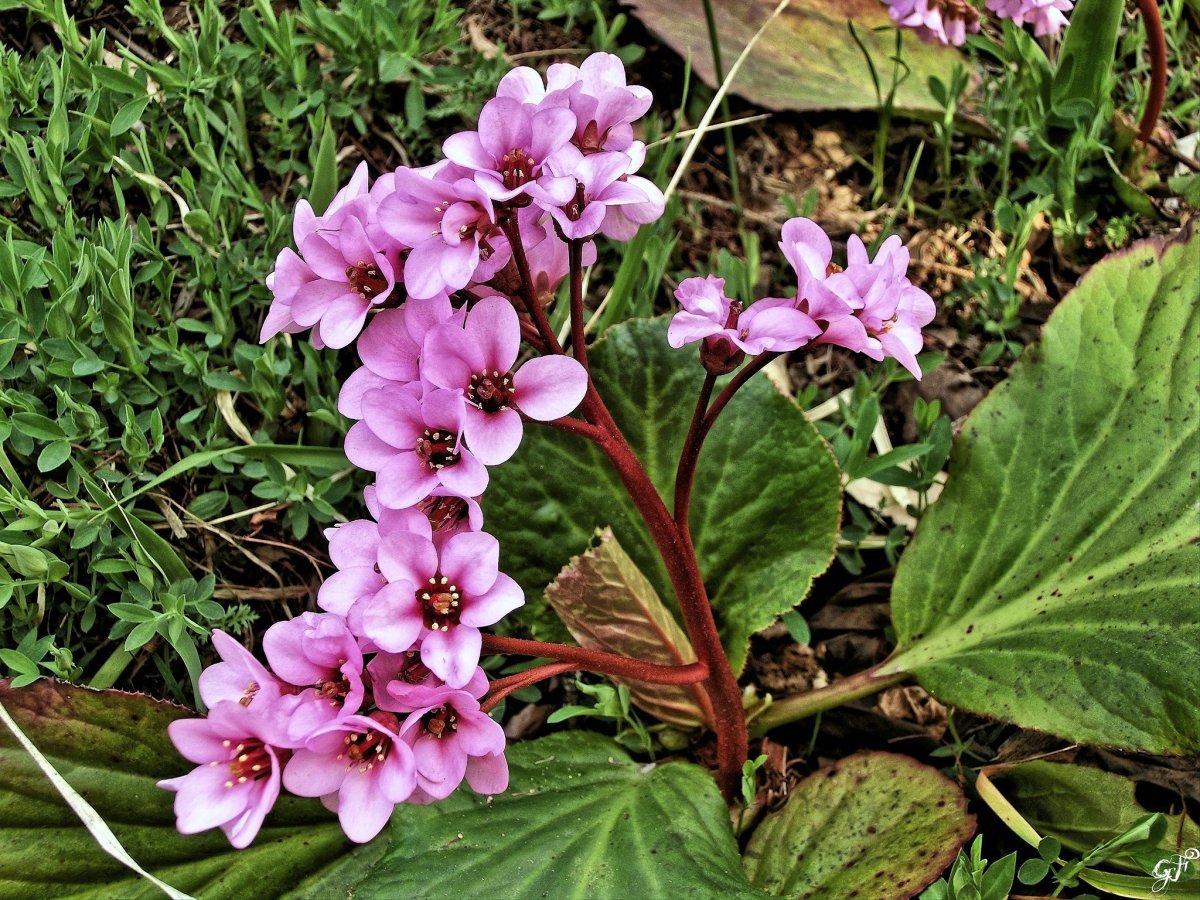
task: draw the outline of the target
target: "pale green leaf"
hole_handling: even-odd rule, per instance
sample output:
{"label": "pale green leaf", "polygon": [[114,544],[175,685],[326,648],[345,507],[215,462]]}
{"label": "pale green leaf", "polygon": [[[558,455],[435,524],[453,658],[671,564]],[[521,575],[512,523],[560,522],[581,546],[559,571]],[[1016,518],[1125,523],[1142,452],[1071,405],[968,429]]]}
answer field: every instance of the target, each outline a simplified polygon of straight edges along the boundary
{"label": "pale green leaf", "polygon": [[1100,262],[1062,303],[1006,381],[973,412],[953,451],[948,488],[923,519],[899,567],[892,598],[899,652],[883,672],[912,671],[929,691],[945,702],[1079,741],[1162,752],[1200,751],[1200,619],[1195,613],[1197,574],[1200,570],[1197,511],[1200,495],[1196,377],[1200,363],[1200,238],[1185,243],[1143,243]]}

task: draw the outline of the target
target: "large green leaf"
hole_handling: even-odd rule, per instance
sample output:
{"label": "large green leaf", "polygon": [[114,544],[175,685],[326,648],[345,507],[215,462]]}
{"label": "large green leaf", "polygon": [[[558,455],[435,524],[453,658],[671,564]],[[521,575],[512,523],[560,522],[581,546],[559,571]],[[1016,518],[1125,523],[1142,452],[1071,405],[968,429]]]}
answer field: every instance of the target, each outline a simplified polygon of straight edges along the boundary
{"label": "large green leaf", "polygon": [[[691,526],[699,560],[724,643],[735,671],[742,668],[749,636],[804,599],[812,579],[825,569],[832,557],[840,508],[840,483],[833,457],[820,437],[793,402],[776,392],[764,378],[753,378],[733,399],[712,431],[702,451],[691,509]],[[663,565],[636,510],[607,459],[593,445],[573,435],[530,424],[515,459],[495,469],[483,502],[490,526],[502,540],[502,567],[524,586],[530,602],[520,621],[546,622],[538,595],[570,558],[586,549],[597,527],[610,526],[622,546],[664,599],[674,597]],[[610,329],[588,355],[597,387],[661,494],[670,502],[677,462],[703,378],[694,347],[673,352],[666,343],[666,320],[634,320]]]}
{"label": "large green leaf", "polygon": [[966,812],[966,800],[958,786],[933,769],[898,754],[869,752],[853,755],[810,775],[794,789],[783,809],[767,816],[755,831],[745,852],[744,865],[752,883],[778,896],[811,900],[890,900],[912,896],[938,876],[974,832],[974,817]]}
{"label": "large green leaf", "polygon": [[[281,798],[253,846],[235,851],[219,831],[185,838],[174,830],[173,794],[154,786],[157,780],[182,774],[191,767],[175,751],[167,736],[166,724],[192,712],[142,696],[42,681],[16,691],[0,682],[0,701],[46,758],[105,820],[133,858],[169,885],[198,897],[276,896],[288,889],[324,884],[338,895],[362,873],[383,848],[383,842],[356,848],[345,839],[336,820],[315,801]],[[103,852],[29,756],[0,725],[0,898],[59,897],[161,897],[162,893]]]}
{"label": "large green leaf", "polygon": [[1056,309],[1039,344],[1031,346],[1005,382],[973,412],[953,452],[948,488],[925,516],[901,562],[893,590],[893,610],[900,651],[882,672],[910,671],[940,700],[1079,741],[1164,752],[1200,751],[1200,618],[1195,610],[1200,559],[1196,506],[1200,494],[1196,376],[1200,369],[1200,239],[1165,245],[1147,242],[1100,262]]}
{"label": "large green leaf", "polygon": [[[181,774],[190,768],[171,747],[165,726],[190,711],[141,696],[43,681],[22,690],[0,685],[0,701],[47,759],[98,812],[135,860],[169,885],[198,897],[439,897],[482,896],[627,897],[646,891],[662,896],[762,897],[745,880],[724,804],[709,774],[683,761],[641,766],[610,740],[584,732],[563,733],[510,748],[511,786],[505,795],[482,799],[465,790],[434,806],[400,806],[389,829],[369,845],[355,846],[345,839],[336,820],[315,801],[282,796],[253,845],[234,851],[220,832],[184,837],[175,832],[171,793],[155,787],[156,780]],[[4,730],[0,735],[0,898],[57,897],[161,897],[160,892],[102,852],[25,751]]]}
{"label": "large green leaf", "polygon": [[[876,0],[795,0],[766,31],[736,77],[731,90],[760,106],[776,110],[874,109],[878,102],[868,62],[848,29],[851,21],[869,53],[885,98],[892,84],[895,32],[885,7]],[[699,0],[631,0],[637,16],[679,54],[689,58],[696,72],[710,84],[714,84],[714,69],[703,7]],[[901,80],[894,108],[914,112],[940,112],[941,108],[929,92],[929,79],[934,76],[948,85],[954,63],[967,64],[963,56],[953,48],[923,43],[910,32],[903,33]],[[752,0],[716,0],[713,4],[725,72],[765,21],[775,4]]]}
{"label": "large green leaf", "polygon": [[355,890],[356,898],[552,897],[556,900],[649,897],[765,897],[750,886],[743,875],[726,808],[709,774],[687,762],[638,765],[615,743],[588,732],[567,732],[510,748],[511,783],[508,793],[487,800],[462,792],[432,807],[405,807],[392,818],[392,849]]}

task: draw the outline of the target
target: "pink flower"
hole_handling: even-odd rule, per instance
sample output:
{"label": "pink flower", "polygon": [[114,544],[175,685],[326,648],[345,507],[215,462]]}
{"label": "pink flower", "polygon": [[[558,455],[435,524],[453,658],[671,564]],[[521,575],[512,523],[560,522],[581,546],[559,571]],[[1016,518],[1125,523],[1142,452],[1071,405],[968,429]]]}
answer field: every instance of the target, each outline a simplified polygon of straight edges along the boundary
{"label": "pink flower", "polygon": [[796,309],[795,302],[789,299],[765,298],[744,309],[742,304],[723,295],[724,280],[710,275],[705,278],[689,278],[681,282],[675,293],[684,309],[673,317],[668,330],[668,344],[677,349],[690,342],[704,340],[709,343],[727,342],[743,352],[757,354],[765,351],[780,352],[796,349],[820,333],[820,329],[808,315]]}
{"label": "pink flower", "polygon": [[450,322],[461,322],[466,313],[465,306],[455,310],[446,294],[424,299],[409,298],[401,308],[384,310],[374,316],[358,340],[357,349],[364,365],[355,371],[343,382],[338,401],[339,411],[353,419],[362,419],[361,402],[365,391],[391,384],[402,385],[418,382],[420,375],[419,363],[421,346],[428,330],[435,325]]}
{"label": "pink flower", "polygon": [[199,766],[186,775],[157,782],[158,787],[176,792],[174,804],[178,831],[182,834],[193,834],[215,827],[221,827],[233,846],[240,849],[251,843],[280,793],[280,752],[276,749],[283,730],[273,708],[256,703],[253,710],[236,702],[222,701],[213,705],[207,718],[176,720],[168,725],[168,732],[179,753]]}
{"label": "pink flower", "polygon": [[414,534],[397,533],[388,536],[379,547],[380,570],[389,583],[370,601],[363,614],[364,633],[384,651],[398,654],[411,649],[419,638],[422,662],[437,676],[456,689],[468,684],[478,663],[481,647],[480,628],[492,624],[524,603],[523,592],[513,579],[498,571],[499,543],[493,536],[478,532],[458,534],[446,540],[439,550],[430,540]]}
{"label": "pink flower", "polygon": [[461,391],[434,389],[422,396],[418,385],[403,386],[390,385],[366,391],[362,399],[363,420],[350,428],[345,441],[345,452],[354,465],[377,473],[376,493],[381,504],[398,509],[414,505],[429,496],[440,484],[458,496],[478,496],[488,484],[487,470],[460,438],[466,418],[465,403]]}
{"label": "pink flower", "polygon": [[417,788],[409,802],[425,802],[445,798],[457,788],[465,776],[472,790],[481,794],[501,793],[508,787],[508,766],[503,754],[505,743],[503,728],[480,709],[479,702],[464,690],[443,689],[436,703],[415,711],[406,719],[400,731],[400,738],[411,746],[415,763]]}
{"label": "pink flower", "polygon": [[525,193],[529,184],[537,180],[545,192],[561,194],[561,202],[567,202],[575,186],[568,180],[542,174],[543,162],[570,140],[575,128],[575,117],[567,108],[536,109],[511,98],[497,97],[485,104],[479,116],[479,130],[475,132],[460,132],[450,136],[443,144],[443,153],[453,162],[475,173],[475,182],[496,202],[508,202]]}
{"label": "pink flower", "polygon": [[645,186],[650,183],[641,178],[637,184],[629,184],[627,177],[630,161],[626,153],[607,152],[584,156],[572,147],[566,147],[546,164],[556,174],[573,177],[576,183],[574,195],[566,202],[541,190],[539,185],[532,186],[529,191],[539,205],[550,212],[565,238],[574,240],[590,238],[602,229],[610,206],[641,205],[654,201],[647,194]]}
{"label": "pink flower", "polygon": [[882,0],[888,6],[891,18],[899,25],[913,30],[922,41],[962,46],[968,33],[977,33],[980,28],[978,11],[966,0]]}
{"label": "pink flower", "polygon": [[357,642],[343,618],[333,614],[304,612],[297,618],[272,625],[263,636],[264,652],[273,670],[286,682],[306,689],[282,702],[289,711],[288,736],[291,741],[301,743],[318,728],[335,718],[357,712],[364,701],[363,658]]}
{"label": "pink flower", "polygon": [[986,8],[1001,18],[1011,19],[1017,26],[1033,24],[1036,37],[1057,34],[1067,23],[1066,13],[1073,9],[1073,0],[987,0]]}
{"label": "pink flower", "polygon": [[305,327],[319,326],[321,340],[331,348],[345,347],[359,335],[371,307],[383,304],[389,297],[396,283],[393,267],[378,236],[373,240],[369,237],[365,221],[354,215],[355,210],[347,207],[326,226],[306,238],[300,247],[301,254],[316,278],[302,285],[290,299],[290,314],[296,323]]}
{"label": "pink flower", "polygon": [[206,705],[211,707],[223,701],[231,701],[246,706],[256,702],[262,705],[272,705],[283,693],[283,684],[271,673],[240,643],[222,631],[216,629],[212,634],[212,642],[222,661],[206,668],[200,675],[199,684],[201,697]]}
{"label": "pink flower", "polygon": [[878,360],[888,356],[896,358],[915,378],[920,379],[922,373],[915,357],[923,345],[921,328],[933,319],[937,309],[928,294],[912,285],[905,276],[910,255],[897,235],[890,236],[879,249],[874,261],[870,261],[865,247],[858,235],[851,235],[847,246],[848,264],[845,271],[833,274],[817,287],[817,293],[826,292],[833,297],[823,303],[843,302],[853,310],[851,314],[831,321],[817,342],[837,344]]}
{"label": "pink flower", "polygon": [[463,432],[467,445],[484,465],[497,465],[509,459],[519,446],[522,434],[521,413],[540,422],[557,419],[571,412],[585,396],[588,376],[577,361],[561,355],[538,357],[525,362],[514,374],[512,370],[518,355],[521,341],[519,319],[509,300],[490,296],[476,303],[468,314],[463,328],[448,324],[429,331],[422,353],[422,376],[433,386],[460,391],[466,401]]}
{"label": "pink flower", "polygon": [[794,305],[818,324],[824,323],[826,328],[829,323],[851,314],[851,307],[829,291],[819,289],[831,271],[832,245],[824,231],[812,220],[798,217],[789,220],[783,225],[779,247],[797,275],[798,287]]}
{"label": "pink flower", "polygon": [[[439,695],[444,691],[445,683],[422,662],[419,650],[410,650],[403,653],[377,652],[367,667],[376,703],[380,708],[393,712],[408,712],[439,703]],[[482,668],[477,666],[467,683],[462,689],[477,699],[482,697],[488,690],[488,680]]]}
{"label": "pink flower", "polygon": [[[354,520],[326,530],[331,560],[338,570],[323,582],[318,592],[317,603],[324,610],[344,618],[354,634],[361,634],[361,603],[371,598],[386,582],[378,570],[378,547],[384,536],[395,531],[412,531],[428,537],[432,535],[429,519],[417,508],[397,510],[381,507],[376,503],[378,521]],[[373,498],[374,491],[368,488]]]}
{"label": "pink flower", "polygon": [[394,240],[411,249],[405,263],[405,285],[410,297],[424,299],[460,290],[472,281],[485,281],[507,261],[510,250],[499,228],[492,199],[472,177],[474,173],[445,159],[442,163],[416,170],[403,168],[395,172],[395,191],[380,202],[378,214],[381,226]]}
{"label": "pink flower", "polygon": [[399,739],[397,718],[390,713],[377,711],[368,716],[350,716],[330,724],[293,755],[283,772],[283,781],[288,790],[297,795],[311,797],[336,795],[336,808],[343,831],[353,842],[364,843],[374,838],[388,821],[396,804],[407,800],[415,786],[414,757],[409,745]]}
{"label": "pink flower", "polygon": [[579,67],[559,62],[548,68],[545,86],[536,71],[527,67],[514,68],[501,79],[496,95],[543,107],[565,106],[574,114],[576,121],[573,143],[584,153],[627,150],[632,142],[632,124],[646,112],[652,101],[652,93],[643,87],[627,85],[625,69],[619,57],[606,53],[596,53],[587,57]]}

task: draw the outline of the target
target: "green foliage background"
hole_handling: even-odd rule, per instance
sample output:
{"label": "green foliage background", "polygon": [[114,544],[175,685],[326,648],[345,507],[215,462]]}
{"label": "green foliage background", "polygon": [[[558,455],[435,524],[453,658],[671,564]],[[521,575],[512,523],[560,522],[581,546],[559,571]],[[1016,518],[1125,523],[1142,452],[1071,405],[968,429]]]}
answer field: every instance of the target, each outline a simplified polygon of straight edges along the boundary
{"label": "green foliage background", "polygon": [[[446,1],[404,4],[359,0],[333,5],[310,2],[277,14],[266,0],[236,6],[211,2],[164,8],[154,0],[133,0],[127,13],[114,4],[44,3],[0,3],[0,147],[5,175],[0,178],[0,642],[0,660],[19,682],[47,673],[104,686],[128,682],[140,665],[178,700],[192,697],[182,670],[198,670],[197,645],[212,627],[240,630],[290,594],[270,589],[316,582],[317,570],[305,554],[321,541],[318,528],[357,511],[361,477],[351,476],[338,449],[345,425],[335,410],[337,387],[352,359],[314,351],[305,341],[256,342],[270,297],[263,281],[279,248],[288,243],[294,201],[347,179],[353,160],[336,168],[333,154],[366,157],[376,171],[432,157],[442,137],[477,109],[507,66],[482,59],[461,42],[460,10]],[[320,450],[236,452],[246,441]],[[172,466],[175,477],[141,491]]]}

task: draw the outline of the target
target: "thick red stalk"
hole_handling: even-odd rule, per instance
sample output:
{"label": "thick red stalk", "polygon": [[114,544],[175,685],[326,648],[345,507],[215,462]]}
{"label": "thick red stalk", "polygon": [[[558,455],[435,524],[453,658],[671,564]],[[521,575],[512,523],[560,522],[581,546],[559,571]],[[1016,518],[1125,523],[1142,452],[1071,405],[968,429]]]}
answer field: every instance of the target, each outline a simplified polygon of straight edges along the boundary
{"label": "thick red stalk", "polygon": [[1158,6],[1157,0],[1138,0],[1139,9],[1142,15],[1146,30],[1151,67],[1151,81],[1149,93],[1140,123],[1138,137],[1144,143],[1149,142],[1159,118],[1164,101],[1167,81],[1167,48]]}
{"label": "thick red stalk", "polygon": [[700,662],[679,666],[654,664],[608,652],[580,647],[485,634],[483,638],[483,652],[548,658],[561,663],[569,663],[574,668],[655,684],[685,685],[704,681],[709,675],[708,665]]}

